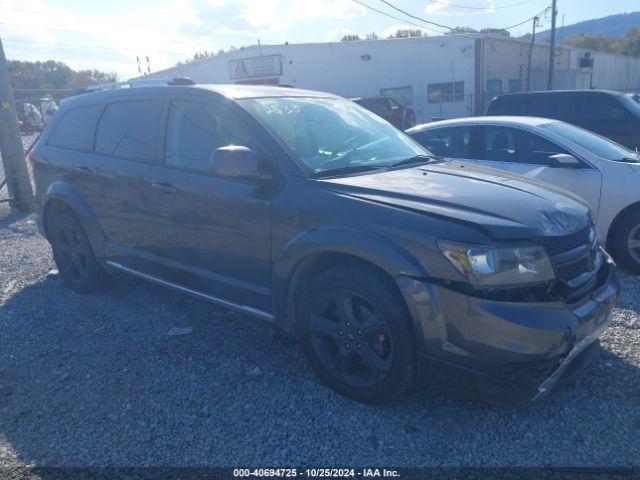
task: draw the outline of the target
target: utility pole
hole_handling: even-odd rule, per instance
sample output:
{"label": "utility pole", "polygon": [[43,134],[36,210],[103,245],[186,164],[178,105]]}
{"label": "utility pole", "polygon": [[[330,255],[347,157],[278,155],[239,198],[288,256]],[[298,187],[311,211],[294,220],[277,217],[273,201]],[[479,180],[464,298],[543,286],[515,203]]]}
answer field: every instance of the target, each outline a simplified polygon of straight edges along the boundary
{"label": "utility pole", "polygon": [[549,66],[548,72],[549,72],[547,88],[548,90],[552,90],[553,88],[555,56],[556,32],[557,3],[557,0],[552,0],[551,13],[551,41],[550,45]]}
{"label": "utility pole", "polygon": [[6,59],[1,40],[0,41],[0,150],[5,178],[10,198],[10,205],[20,211],[27,213],[33,211],[33,193],[24,155],[24,149],[20,134],[15,102]]}
{"label": "utility pole", "polygon": [[526,92],[531,90],[532,64],[532,60],[534,48],[535,46],[536,30],[538,23],[539,18],[537,15],[533,20],[533,24],[531,44],[530,46],[528,60],[527,81]]}

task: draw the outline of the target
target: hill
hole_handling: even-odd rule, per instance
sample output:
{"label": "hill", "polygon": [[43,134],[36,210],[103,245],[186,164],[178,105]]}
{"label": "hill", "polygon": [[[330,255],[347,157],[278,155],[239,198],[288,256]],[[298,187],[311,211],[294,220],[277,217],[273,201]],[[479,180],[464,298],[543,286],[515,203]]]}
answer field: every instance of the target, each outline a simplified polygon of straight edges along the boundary
{"label": "hill", "polygon": [[[640,11],[636,12],[613,15],[597,19],[589,20],[557,28],[557,38],[562,39],[582,34],[591,35],[599,35],[607,37],[624,37],[631,27],[640,27]],[[550,32],[547,30],[540,33],[538,37],[541,42],[549,39]],[[560,16],[557,21],[562,21]]]}

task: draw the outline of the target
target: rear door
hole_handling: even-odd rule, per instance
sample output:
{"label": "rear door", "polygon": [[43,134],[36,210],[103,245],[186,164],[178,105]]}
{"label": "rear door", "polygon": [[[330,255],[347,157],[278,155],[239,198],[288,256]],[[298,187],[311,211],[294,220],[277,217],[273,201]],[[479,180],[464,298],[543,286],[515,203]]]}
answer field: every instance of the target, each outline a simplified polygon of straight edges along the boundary
{"label": "rear door", "polygon": [[266,158],[265,150],[252,127],[248,114],[232,102],[206,94],[180,95],[168,95],[163,115],[163,136],[159,151],[160,161],[150,172],[150,189],[147,193],[149,203],[152,207],[152,220],[149,234],[151,239],[146,252],[156,274],[164,278],[178,279],[178,283],[232,302],[266,311],[270,311],[271,235],[271,206],[272,188],[255,181],[216,176],[211,173],[209,162],[215,148],[230,145],[248,146]]}
{"label": "rear door", "polygon": [[473,145],[476,141],[476,137],[474,125],[470,125],[436,128],[432,128],[411,134],[413,138],[429,150],[436,155],[448,158],[452,158],[470,162],[476,162],[473,153],[474,149]]}
{"label": "rear door", "polygon": [[149,244],[149,207],[143,195],[150,168],[155,158],[156,142],[163,99],[162,95],[142,94],[138,95],[121,95],[108,101],[97,124],[93,154],[87,157],[86,168],[90,171],[83,173],[93,181],[93,190],[86,195],[107,238],[107,246],[113,255],[130,257],[135,256]]}
{"label": "rear door", "polygon": [[597,216],[600,202],[601,176],[600,171],[582,160],[579,168],[560,168],[552,166],[552,162],[549,157],[556,154],[573,154],[558,144],[528,130],[504,125],[484,125],[479,127],[478,158],[478,164],[507,171],[552,184],[576,194],[588,203],[592,211],[594,220]]}

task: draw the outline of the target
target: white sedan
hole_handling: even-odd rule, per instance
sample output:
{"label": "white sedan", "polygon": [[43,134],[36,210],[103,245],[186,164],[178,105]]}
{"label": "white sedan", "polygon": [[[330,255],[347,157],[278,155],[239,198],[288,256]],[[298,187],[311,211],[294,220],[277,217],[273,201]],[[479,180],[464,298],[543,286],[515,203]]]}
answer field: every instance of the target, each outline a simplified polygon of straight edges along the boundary
{"label": "white sedan", "polygon": [[436,155],[458,159],[489,167],[505,170],[560,187],[582,197],[590,207],[600,241],[613,255],[620,266],[640,274],[640,164],[637,153],[600,136],[566,123],[549,119],[529,117],[495,117],[454,119],[419,125],[407,130],[408,134]]}

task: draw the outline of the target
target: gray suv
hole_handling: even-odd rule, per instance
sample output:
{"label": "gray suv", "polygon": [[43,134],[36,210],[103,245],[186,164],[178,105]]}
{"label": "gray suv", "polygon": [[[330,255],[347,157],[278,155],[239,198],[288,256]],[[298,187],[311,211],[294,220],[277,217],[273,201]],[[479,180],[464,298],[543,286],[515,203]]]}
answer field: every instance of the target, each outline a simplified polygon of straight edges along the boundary
{"label": "gray suv", "polygon": [[577,373],[597,349],[597,338],[607,324],[618,292],[614,264],[597,243],[587,207],[562,193],[508,174],[437,158],[385,120],[350,101],[328,94],[274,87],[189,85],[183,81],[166,85],[108,89],[68,98],[47,126],[32,155],[41,231],[50,242],[61,275],[70,288],[85,293],[101,287],[110,271],[124,272],[261,318],[298,337],[310,364],[325,383],[340,393],[362,401],[377,401],[399,394],[411,386],[448,374],[448,380],[464,378],[486,391],[538,397]]}

